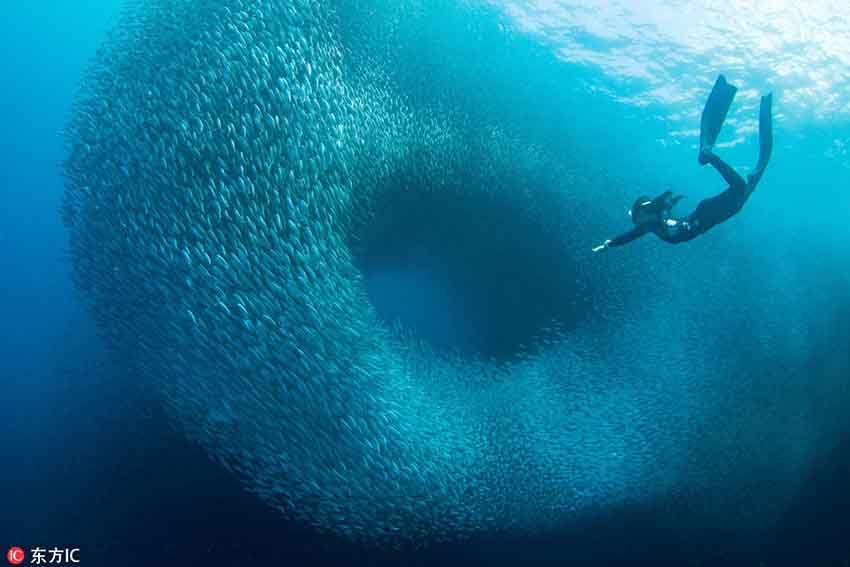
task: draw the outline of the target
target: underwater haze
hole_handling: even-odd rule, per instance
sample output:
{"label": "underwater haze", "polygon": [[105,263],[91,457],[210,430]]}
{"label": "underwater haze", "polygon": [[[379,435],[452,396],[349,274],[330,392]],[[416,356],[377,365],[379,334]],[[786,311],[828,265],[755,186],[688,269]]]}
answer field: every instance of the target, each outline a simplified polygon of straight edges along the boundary
{"label": "underwater haze", "polygon": [[[850,155],[850,9],[838,2],[790,3],[533,0],[338,1],[218,0],[88,1],[66,6],[46,2],[7,8],[2,62],[3,184],[2,384],[5,402],[0,546],[79,548],[83,565],[464,564],[841,565],[850,561]],[[719,73],[739,88],[714,151],[743,174],[757,164],[759,96],[773,92],[774,157],[742,211],[693,241],[673,246],[651,236],[597,254],[591,248],[631,228],[628,210],[638,195],[683,194],[675,212],[683,216],[726,186],[713,169],[699,166],[700,111]]]}

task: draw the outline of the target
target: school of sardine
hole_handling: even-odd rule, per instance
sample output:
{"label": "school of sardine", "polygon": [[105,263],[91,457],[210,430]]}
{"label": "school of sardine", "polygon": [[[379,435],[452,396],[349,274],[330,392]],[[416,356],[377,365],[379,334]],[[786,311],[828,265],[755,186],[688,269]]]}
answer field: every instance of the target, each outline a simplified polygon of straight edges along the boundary
{"label": "school of sardine", "polygon": [[[549,338],[542,352],[509,363],[443,353],[386,325],[371,307],[353,251],[355,236],[373,220],[375,203],[397,190],[509,193],[519,214],[539,215],[541,224],[560,224],[544,206],[510,184],[549,171],[570,174],[546,153],[492,125],[471,125],[461,116],[405,98],[377,56],[351,49],[341,29],[344,3],[301,0],[152,0],[128,5],[84,80],[67,128],[66,194],[61,214],[69,230],[74,276],[108,344],[140,378],[156,386],[176,423],[255,494],[294,520],[355,539],[447,540],[490,530],[555,528],[587,510],[662,494],[683,483],[694,460],[677,446],[698,434],[700,397],[693,393],[693,380],[667,381],[633,363],[637,347],[650,359],[659,354],[628,337],[649,335],[639,328],[601,357],[591,331]],[[675,377],[691,373],[692,351],[683,347],[680,354],[667,354],[665,374]],[[693,476],[711,478],[713,465],[705,462]],[[624,308],[613,306],[606,315],[614,320]]]}

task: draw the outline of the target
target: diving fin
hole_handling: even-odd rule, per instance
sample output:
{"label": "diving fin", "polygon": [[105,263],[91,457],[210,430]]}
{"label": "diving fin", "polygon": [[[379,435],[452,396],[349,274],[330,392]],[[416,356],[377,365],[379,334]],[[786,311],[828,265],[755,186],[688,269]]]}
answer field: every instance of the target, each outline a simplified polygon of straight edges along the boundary
{"label": "diving fin", "polygon": [[728,83],[722,73],[717,79],[713,88],[705,104],[701,117],[701,121],[699,163],[704,164],[709,162],[702,150],[712,150],[738,88]]}
{"label": "diving fin", "polygon": [[772,153],[773,143],[772,112],[772,92],[761,97],[759,117],[759,155],[757,163],[755,167],[747,176],[750,185],[754,186],[759,180],[767,165]]}

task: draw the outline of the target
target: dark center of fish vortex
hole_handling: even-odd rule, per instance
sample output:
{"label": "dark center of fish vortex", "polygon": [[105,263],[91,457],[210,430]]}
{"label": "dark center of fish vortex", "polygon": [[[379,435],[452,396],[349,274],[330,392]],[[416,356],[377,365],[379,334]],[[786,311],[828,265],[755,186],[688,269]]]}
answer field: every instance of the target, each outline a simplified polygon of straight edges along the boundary
{"label": "dark center of fish vortex", "polygon": [[365,277],[369,299],[384,322],[400,324],[437,348],[504,361],[514,360],[521,355],[539,353],[547,341],[567,332],[588,315],[592,302],[588,290],[579,284],[574,262],[565,247],[527,213],[517,211],[515,205],[497,197],[451,192],[398,192],[377,204],[374,220],[361,232],[355,251],[359,267]]}

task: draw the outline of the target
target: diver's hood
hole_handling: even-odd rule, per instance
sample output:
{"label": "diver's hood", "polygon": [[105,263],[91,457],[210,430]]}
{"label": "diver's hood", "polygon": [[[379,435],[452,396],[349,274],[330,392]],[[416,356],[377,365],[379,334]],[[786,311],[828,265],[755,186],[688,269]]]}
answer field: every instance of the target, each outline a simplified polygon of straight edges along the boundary
{"label": "diver's hood", "polygon": [[636,199],[629,213],[634,224],[638,225],[637,217],[643,215],[645,219],[647,216],[660,220],[663,214],[671,208],[681,197],[674,196],[671,191],[666,191],[653,199],[643,195]]}
{"label": "diver's hood", "polygon": [[632,222],[637,225],[638,224],[637,217],[643,214],[650,214],[657,215],[659,211],[655,200],[651,199],[647,196],[641,196],[636,199],[629,212]]}

